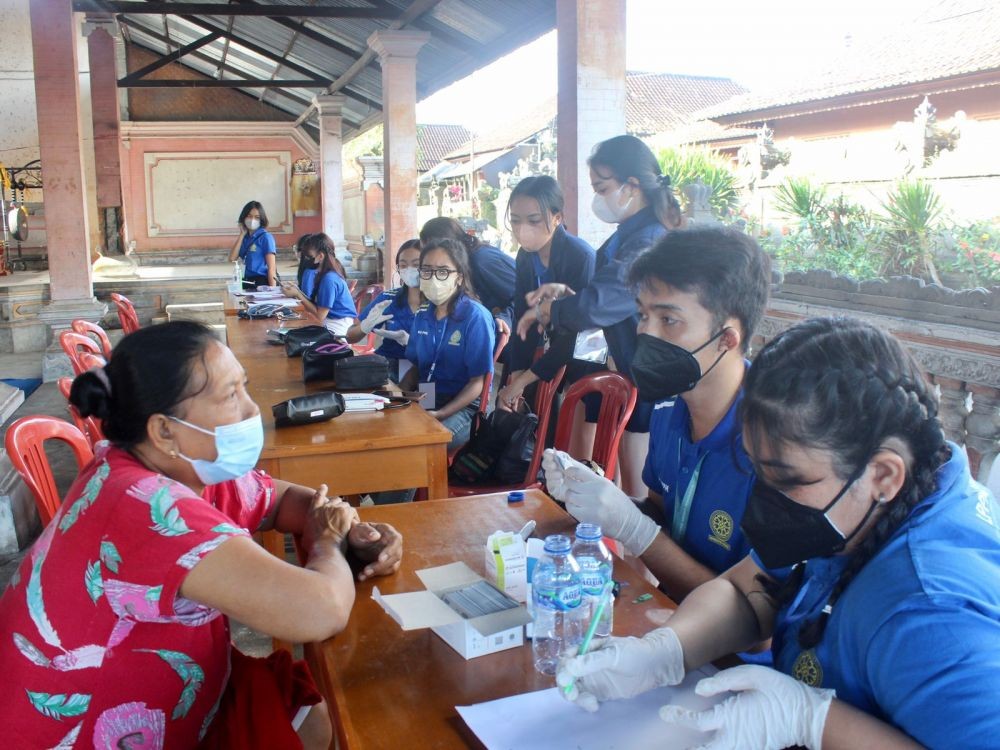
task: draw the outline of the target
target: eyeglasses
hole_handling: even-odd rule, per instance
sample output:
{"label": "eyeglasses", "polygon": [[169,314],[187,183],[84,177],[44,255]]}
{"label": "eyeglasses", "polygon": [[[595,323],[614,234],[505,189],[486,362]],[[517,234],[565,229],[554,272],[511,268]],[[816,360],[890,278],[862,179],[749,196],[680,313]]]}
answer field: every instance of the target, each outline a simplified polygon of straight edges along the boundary
{"label": "eyeglasses", "polygon": [[460,272],[456,269],[442,268],[436,268],[424,266],[421,266],[419,270],[420,277],[425,280],[429,280],[433,277],[441,281],[447,281],[451,274],[456,274]]}

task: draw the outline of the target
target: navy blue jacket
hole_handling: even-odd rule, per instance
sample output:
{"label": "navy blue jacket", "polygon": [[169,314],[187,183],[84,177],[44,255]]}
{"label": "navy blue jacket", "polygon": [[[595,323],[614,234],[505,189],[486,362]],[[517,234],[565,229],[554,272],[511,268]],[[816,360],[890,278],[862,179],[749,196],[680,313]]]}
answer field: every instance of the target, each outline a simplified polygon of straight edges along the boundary
{"label": "navy blue jacket", "polygon": [[637,311],[634,291],[628,285],[627,280],[632,261],[666,234],[667,230],[659,221],[651,207],[647,206],[618,225],[616,232],[597,251],[596,270],[590,284],[573,295],[553,302],[551,309],[551,325],[556,332],[576,333],[593,328],[603,328],[608,344],[609,350],[619,371],[631,378],[631,362],[635,351],[637,335]]}
{"label": "navy blue jacket", "polygon": [[[560,224],[553,235],[548,268],[543,283],[564,283],[577,293],[589,284],[594,273],[596,254],[592,247],[583,240],[569,233]],[[512,370],[522,370],[530,368],[541,380],[549,381],[562,365],[567,363],[566,344],[568,340],[570,356],[575,342],[575,334],[565,332],[552,334],[549,351],[532,365],[533,354],[540,345],[540,336],[533,326],[524,342],[514,333],[509,344],[511,352],[510,366]],[[516,275],[514,301],[514,322],[518,322],[528,308],[524,296],[540,287],[532,254],[520,249],[516,259]]]}
{"label": "navy blue jacket", "polygon": [[510,324],[512,320],[513,301],[515,280],[514,260],[494,246],[482,245],[470,253],[472,280],[476,295],[483,306],[497,317],[502,317]]}

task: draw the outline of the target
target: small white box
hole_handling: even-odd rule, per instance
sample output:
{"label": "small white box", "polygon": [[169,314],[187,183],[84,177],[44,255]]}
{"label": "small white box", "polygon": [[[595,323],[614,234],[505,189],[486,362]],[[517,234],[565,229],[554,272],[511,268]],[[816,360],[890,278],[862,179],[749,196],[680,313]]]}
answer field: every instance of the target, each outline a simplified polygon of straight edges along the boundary
{"label": "small white box", "polygon": [[504,532],[498,531],[488,537],[485,552],[485,566],[487,579],[492,581],[502,591],[522,604],[527,601],[527,552],[524,539],[516,532]]}
{"label": "small white box", "polygon": [[524,624],[531,619],[523,605],[476,617],[465,618],[445,602],[442,597],[484,579],[463,562],[456,562],[447,565],[416,571],[426,590],[422,591],[382,596],[377,587],[373,588],[372,597],[404,630],[429,628],[465,658],[469,659],[523,645],[524,641]]}

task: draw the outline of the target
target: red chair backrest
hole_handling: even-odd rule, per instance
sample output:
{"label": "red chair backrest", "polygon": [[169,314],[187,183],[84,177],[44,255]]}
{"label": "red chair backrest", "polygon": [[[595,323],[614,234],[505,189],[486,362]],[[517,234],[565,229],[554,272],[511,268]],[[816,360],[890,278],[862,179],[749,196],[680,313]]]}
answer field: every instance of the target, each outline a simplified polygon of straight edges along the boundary
{"label": "red chair backrest", "polygon": [[71,324],[72,330],[77,333],[83,335],[92,335],[96,337],[101,347],[102,353],[105,359],[110,359],[112,348],[109,337],[102,327],[89,321],[81,319],[76,319]]}
{"label": "red chair backrest", "polygon": [[119,320],[123,331],[126,335],[138,330],[140,326],[134,306],[127,297],[118,293],[112,293],[110,296],[117,309]]}
{"label": "red chair backrest", "polygon": [[85,353],[101,357],[101,349],[97,342],[85,335],[71,331],[62,331],[59,336],[60,345],[69,358],[75,375],[79,375],[90,366],[83,363],[81,356]]}
{"label": "red chair backrest", "polygon": [[575,408],[585,395],[596,392],[602,396],[596,429],[592,460],[604,468],[606,477],[613,480],[616,474],[618,449],[626,425],[634,409],[637,397],[637,390],[628,379],[619,373],[610,370],[586,375],[574,383],[565,393],[559,414],[554,445],[556,449],[566,451],[569,446]]}
{"label": "red chair backrest", "polygon": [[553,401],[556,393],[565,375],[566,367],[562,366],[549,382],[537,381],[534,409],[539,421],[536,431],[535,447],[525,480],[525,485],[530,485],[536,482],[545,448],[546,437],[548,433]]}
{"label": "red chair backrest", "polygon": [[100,441],[105,439],[99,420],[94,417],[82,417],[74,405],[69,401],[73,378],[63,377],[57,380],[58,389],[67,401],[67,409],[76,427],[86,435],[92,448]]}
{"label": "red chair backrest", "polygon": [[[504,319],[495,318],[496,334],[496,338],[493,361],[495,366],[499,359],[509,340],[511,333],[510,327]],[[487,373],[484,379],[483,388],[480,395],[479,413],[485,416],[487,412],[492,385],[493,373]]]}
{"label": "red chair backrest", "polygon": [[[368,303],[376,298],[382,293],[384,289],[382,285],[376,284],[365,287],[355,299],[356,308],[359,318],[362,310]],[[373,352],[378,346],[377,338],[374,333],[370,333],[364,343],[357,344],[352,347],[356,354],[368,354]]]}
{"label": "red chair backrest", "polygon": [[44,450],[44,442],[52,438],[68,443],[73,452],[79,469],[85,467],[93,458],[93,452],[85,435],[76,427],[68,422],[48,416],[29,416],[17,420],[11,424],[6,434],[5,447],[12,463],[35,498],[42,525],[47,525],[58,510],[61,502],[48,458]]}

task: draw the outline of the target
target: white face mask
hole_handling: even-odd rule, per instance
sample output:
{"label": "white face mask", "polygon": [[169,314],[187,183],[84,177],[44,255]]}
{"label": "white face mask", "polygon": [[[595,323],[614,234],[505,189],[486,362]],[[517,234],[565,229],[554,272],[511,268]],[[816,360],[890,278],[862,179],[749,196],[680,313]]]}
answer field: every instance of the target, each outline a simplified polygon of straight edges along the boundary
{"label": "white face mask", "polygon": [[260,220],[258,219],[248,217],[244,220],[244,224],[248,230],[252,231],[256,231],[260,226]]}
{"label": "white face mask", "polygon": [[425,297],[437,306],[445,304],[454,294],[457,288],[458,274],[453,274],[445,281],[438,280],[435,276],[428,280],[424,279],[420,279],[420,288]]}
{"label": "white face mask", "polygon": [[551,234],[542,226],[521,225],[513,231],[514,236],[521,248],[529,252],[537,252],[551,240]]}
{"label": "white face mask", "polygon": [[420,286],[419,268],[410,267],[399,270],[400,279],[407,287],[416,288]]}
{"label": "white face mask", "polygon": [[181,419],[172,416],[168,418],[205,434],[214,435],[217,456],[214,460],[192,459],[180,453],[181,458],[189,462],[200,480],[207,486],[238,478],[252,470],[258,462],[263,447],[264,437],[261,414],[256,415],[240,422],[219,426],[211,431]]}
{"label": "white face mask", "polygon": [[620,204],[620,195],[627,183],[623,183],[616,191],[607,195],[595,194],[592,203],[592,211],[597,218],[606,223],[613,224],[619,223],[628,216],[628,210],[635,196],[630,196],[624,206]]}

